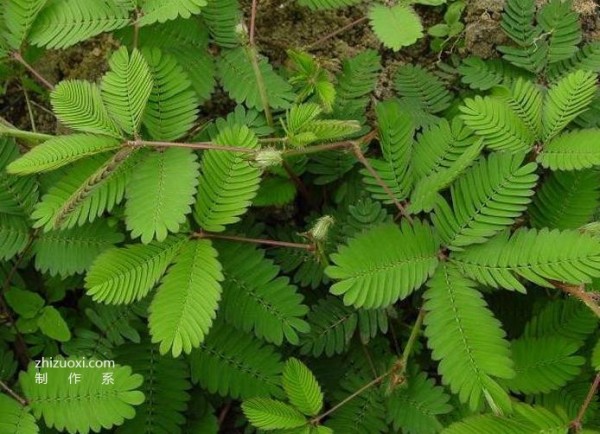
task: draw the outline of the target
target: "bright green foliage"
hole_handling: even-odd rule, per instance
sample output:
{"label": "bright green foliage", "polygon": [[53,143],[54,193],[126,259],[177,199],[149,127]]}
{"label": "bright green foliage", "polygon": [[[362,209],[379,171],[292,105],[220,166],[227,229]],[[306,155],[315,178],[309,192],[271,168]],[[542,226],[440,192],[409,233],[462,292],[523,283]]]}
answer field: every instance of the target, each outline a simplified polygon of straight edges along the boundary
{"label": "bright green foliage", "polygon": [[549,34],[548,43],[548,62],[553,63],[568,59],[577,52],[577,45],[581,42],[582,38],[578,14],[573,11],[571,1],[563,1],[551,0],[546,7],[542,8],[537,16],[537,20],[542,30]]}
{"label": "bright green foliage", "polygon": [[483,91],[488,90],[496,86],[510,81],[520,75],[518,70],[506,62],[499,59],[494,59],[484,60],[478,57],[469,57],[464,59],[458,69],[462,77],[462,82],[469,85],[470,89],[475,89]]}
{"label": "bright green foliage", "polygon": [[96,257],[110,247],[123,241],[124,236],[108,225],[106,221],[98,220],[90,224],[62,231],[52,231],[41,234],[36,238],[32,246],[32,251],[35,255],[35,267],[42,272],[48,272],[52,275],[58,274],[65,276],[83,272],[89,269]]}
{"label": "bright green foliage", "polygon": [[144,0],[142,8],[142,16],[138,21],[140,27],[158,22],[162,23],[168,20],[173,20],[179,17],[190,18],[193,14],[197,14],[201,12],[203,7],[207,5],[207,0]]}
{"label": "bright green foliage", "polygon": [[142,404],[136,408],[136,416],[126,424],[118,428],[118,434],[137,434],[141,432],[151,432],[155,434],[178,434],[182,433],[181,426],[185,421],[184,412],[187,408],[190,397],[188,390],[192,387],[189,378],[189,367],[185,360],[162,357],[147,341],[140,344],[120,346],[117,356],[117,360],[128,361],[133,371],[140,374],[144,377],[144,381],[140,388],[146,398]]}
{"label": "bright green foliage", "polygon": [[44,335],[61,342],[68,342],[71,338],[71,334],[67,324],[58,310],[51,306],[45,306],[40,312],[40,314],[37,318],[37,324]]}
{"label": "bright green foliage", "polygon": [[295,358],[291,358],[286,361],[282,377],[282,384],[288,398],[292,405],[308,416],[316,416],[323,407],[323,394],[319,385],[316,379],[310,370],[301,362]]}
{"label": "bright green foliage", "polygon": [[[376,388],[371,388],[366,390],[362,393],[332,414],[326,425],[336,433],[340,432],[351,434],[379,434],[388,430],[388,425],[385,420],[386,409],[383,395],[380,389]],[[370,379],[365,375],[352,373],[351,375],[347,375],[342,381],[339,388],[335,392],[334,398],[338,401],[345,399],[352,393],[364,386]]]}
{"label": "bright green foliage", "polygon": [[[204,230],[219,232],[224,230],[225,226],[239,221],[239,216],[244,213],[255,196],[260,182],[261,173],[260,169],[252,165],[245,153],[211,150],[204,153],[202,163],[199,187],[194,216],[196,220]],[[220,145],[241,147],[249,150],[258,149],[258,141],[253,132],[246,127],[235,126],[221,131],[215,142]]]}
{"label": "bright green foliage", "polygon": [[403,4],[398,4],[392,7],[387,7],[380,4],[374,4],[369,11],[369,18],[374,32],[386,47],[390,48],[396,51],[405,46],[412,45],[423,36],[423,28],[418,15],[414,10],[408,6]]}
{"label": "bright green foliage", "polygon": [[461,421],[454,423],[442,431],[442,434],[478,434],[482,433],[491,434],[522,434],[555,433],[566,434],[568,431],[569,420],[562,414],[558,414],[554,411],[541,407],[535,407],[524,404],[515,405],[515,415],[509,417],[490,414],[472,416]]}
{"label": "bright green foliage", "polygon": [[0,397],[0,413],[3,417],[0,421],[0,429],[2,433],[21,434],[36,434],[40,432],[33,416],[28,412],[26,408],[13,399],[3,394]]}
{"label": "bright green foliage", "polygon": [[140,52],[134,48],[131,55],[124,46],[113,54],[109,62],[110,70],[104,77],[102,83],[102,96],[108,111],[113,118],[127,134],[134,135],[138,132],[146,105],[153,89],[153,81],[150,67]]}
{"label": "bright green foliage", "polygon": [[303,99],[314,94],[327,113],[332,110],[336,94],[335,88],[331,81],[330,76],[327,71],[323,68],[318,63],[313,57],[306,53],[298,51],[288,50],[288,55],[294,63],[293,68],[294,74],[289,80],[291,84],[298,88],[298,98]]}
{"label": "bright green foliage", "polygon": [[198,165],[195,154],[190,149],[169,149],[162,151],[153,151],[137,166],[136,170],[127,186],[125,214],[125,221],[133,239],[139,236],[145,245],[153,240],[163,241],[167,236],[169,232],[178,232],[180,225],[186,221],[186,215],[190,213],[198,181]]}
{"label": "bright green foliage", "polygon": [[349,6],[360,3],[360,0],[298,0],[299,4],[310,7],[312,9],[331,9],[344,7]]}
{"label": "bright green foliage", "polygon": [[312,354],[315,358],[324,354],[328,357],[345,352],[349,343],[352,338],[357,327],[358,319],[356,313],[350,308],[344,305],[339,299],[333,298],[320,299],[318,304],[314,305],[311,312],[308,315],[308,319],[311,329],[309,333],[303,337],[301,350],[302,354]]}
{"label": "bright green foliage", "polygon": [[143,51],[144,56],[148,63],[154,80],[154,85],[142,120],[150,135],[155,140],[171,141],[181,137],[192,127],[197,117],[197,99],[196,94],[191,87],[191,82],[175,57],[166,54],[155,48]]}
{"label": "bright green foliage", "polygon": [[3,17],[8,30],[7,39],[9,46],[13,49],[19,50],[26,39],[39,13],[46,4],[48,0],[16,0],[7,3],[3,11]]}
{"label": "bright green foliage", "polygon": [[404,65],[398,69],[395,78],[394,84],[399,95],[408,99],[411,104],[417,103],[426,111],[430,113],[438,113],[444,111],[450,104],[452,97],[449,92],[436,76],[421,67],[412,65]]}
{"label": "bright green foliage", "polygon": [[360,125],[355,121],[331,120],[317,119],[322,112],[320,105],[310,103],[310,104],[295,105],[288,111],[284,127],[291,145],[296,146],[305,146],[311,143],[316,142],[340,140],[357,132],[360,130]]}
{"label": "bright green foliage", "polygon": [[551,139],[575,118],[580,115],[591,102],[596,91],[597,74],[582,70],[568,75],[549,89],[546,99],[543,115],[543,138],[546,142]]}
{"label": "bright green foliage", "polygon": [[218,67],[222,84],[225,89],[236,102],[245,104],[250,108],[264,109],[264,102],[261,95],[261,86],[264,86],[264,91],[269,105],[273,108],[287,108],[295,98],[291,85],[278,75],[265,57],[258,55],[258,67],[263,85],[257,78],[257,73],[253,67],[251,48],[237,48],[223,53],[218,62]]}
{"label": "bright green foliage", "polygon": [[[552,286],[551,280],[573,284],[590,283],[592,277],[600,277],[600,246],[595,239],[571,230],[559,231],[544,229],[539,231],[532,229],[518,229],[510,238],[506,232],[500,234],[485,244],[475,246],[464,252],[455,253],[451,260],[460,267],[463,272],[473,279],[490,286],[520,291],[526,290],[523,285],[515,276],[520,276],[541,286]],[[561,246],[558,250],[555,246]]]}
{"label": "bright green foliage", "polygon": [[53,138],[34,148],[22,157],[10,164],[6,169],[8,173],[15,174],[24,175],[53,170],[83,158],[117,149],[120,147],[120,142],[115,138],[80,134],[75,134],[68,136],[60,136]]}
{"label": "bright green foliage", "polygon": [[580,373],[580,368],[585,362],[585,358],[573,354],[579,349],[577,344],[566,339],[553,336],[537,339],[523,338],[513,341],[511,346],[516,373],[515,377],[506,382],[507,386],[513,391],[526,394],[541,393],[547,393],[561,388]]}
{"label": "bright green foliage", "polygon": [[510,345],[504,338],[504,333],[498,320],[494,318],[480,292],[475,289],[474,283],[461,275],[455,267],[445,265],[440,267],[428,284],[429,289],[424,293],[426,316],[424,322],[428,345],[432,350],[432,359],[440,361],[438,369],[445,384],[449,385],[453,393],[458,394],[461,402],[468,403],[470,408],[474,410],[478,408],[484,398],[492,408],[499,408],[506,412],[510,407],[509,395],[498,382],[498,379],[506,379],[514,377],[513,363],[510,357]]}
{"label": "bright green foliage", "polygon": [[561,135],[550,142],[538,156],[538,160],[541,165],[552,170],[580,170],[593,167],[600,164],[600,153],[597,149],[597,144],[600,137],[600,130],[596,129],[590,129],[588,130],[580,130]]}
{"label": "bright green foliage", "polygon": [[296,345],[299,343],[299,333],[309,332],[309,326],[302,318],[308,312],[308,308],[302,303],[303,296],[297,293],[297,289],[291,285],[286,277],[279,277],[280,269],[264,256],[264,251],[250,245],[237,244],[229,242],[219,242],[216,246],[219,252],[219,258],[223,266],[223,272],[225,279],[223,290],[223,300],[220,307],[220,313],[226,321],[246,332],[253,331],[256,336],[276,345],[282,345],[284,340]]}
{"label": "bright green foliage", "polygon": [[242,406],[245,415],[252,424],[264,430],[287,429],[296,428],[306,424],[306,418],[297,410],[289,405],[279,401],[267,398],[255,398],[245,402]]}
{"label": "bright green foliage", "polygon": [[407,387],[396,389],[389,398],[388,403],[389,417],[393,425],[395,430],[404,429],[407,433],[424,434],[433,434],[439,432],[443,426],[437,416],[449,413],[453,408],[448,404],[449,396],[445,394],[443,388],[436,386],[432,379],[428,379],[425,373],[420,373],[409,377]]}
{"label": "bright green foliage", "polygon": [[113,157],[84,159],[72,166],[70,171],[63,173],[55,184],[51,186],[36,207],[32,214],[35,228],[43,228],[47,231],[59,228],[66,229],[93,221],[105,211],[110,211],[122,200],[125,194],[125,188],[136,160],[133,153],[124,156],[119,162],[114,164],[110,177],[103,177],[106,172],[106,164],[112,164]]}
{"label": "bright green foliage", "polygon": [[533,162],[522,166],[523,156],[493,153],[486,159],[482,159],[463,174],[451,187],[453,209],[441,198],[436,207],[433,221],[444,242],[450,249],[459,250],[468,245],[483,242],[514,222],[525,210],[534,193],[533,189],[537,183],[536,166]]}
{"label": "bright green foliage", "polygon": [[0,214],[0,259],[8,260],[24,250],[28,243],[29,235],[29,227],[25,219],[19,216],[7,214]]}
{"label": "bright green foliage", "polygon": [[[103,370],[89,367],[69,367],[55,369],[41,368],[40,372],[48,374],[48,384],[35,384],[35,364],[30,364],[29,369],[20,374],[19,381],[34,415],[38,418],[43,415],[46,424],[59,430],[66,430],[70,433],[82,433],[97,432],[102,428],[109,428],[116,425],[121,425],[125,420],[133,418],[135,414],[134,407],[144,402],[144,394],[137,390],[144,380],[140,374],[132,374],[130,367],[117,365],[105,370],[113,373],[114,385],[102,385]],[[77,387],[70,386],[69,377],[72,373],[80,375],[81,381]],[[64,360],[74,362],[81,359],[69,359]],[[74,413],[79,417],[71,417]]]}
{"label": "bright green foliage", "polygon": [[598,186],[598,173],[591,169],[567,172],[559,171],[551,173],[543,182],[538,190],[533,202],[528,211],[531,225],[537,228],[547,227],[561,229],[576,229],[584,225],[591,220],[600,202],[600,190]]}
{"label": "bright green foliage", "polygon": [[30,32],[29,40],[35,45],[50,48],[65,48],[104,32],[111,31],[126,26],[130,21],[128,11],[123,2],[112,0],[63,0],[49,2],[45,8],[40,12]]}
{"label": "bright green foliage", "polygon": [[[486,60],[474,56],[479,41],[461,17],[477,18],[478,6],[465,1],[423,0],[388,1],[310,0],[253,3],[236,0],[10,0],[0,5],[0,88],[6,105],[0,124],[0,433],[67,432],[71,433],[168,434],[271,431],[275,434],[513,434],[566,433],[583,425],[582,434],[599,432],[598,399],[588,393],[600,364],[597,305],[600,282],[599,166],[600,118],[600,44],[593,39],[571,0],[505,0],[501,26],[507,42]],[[42,359],[115,360],[119,367],[46,369],[48,383],[26,361]],[[435,39],[395,55],[426,32]],[[46,53],[82,42],[72,50]],[[76,384],[68,374],[83,374]],[[321,11],[354,6],[347,11]]]}
{"label": "bright green foliage", "polygon": [[[401,228],[388,224],[381,225],[353,239],[331,256],[333,264],[326,271],[329,277],[340,281],[334,284],[329,291],[336,295],[343,295],[345,304],[357,307],[372,308],[384,307],[405,298],[422,285],[433,272],[438,262],[436,254],[438,245],[429,225],[417,221],[412,227],[408,224],[403,224]],[[370,260],[364,261],[367,256]],[[406,272],[410,269],[411,273]]]}
{"label": "bright green foliage", "polygon": [[280,397],[282,393],[279,377],[283,369],[280,355],[274,351],[273,347],[264,345],[250,335],[238,331],[220,324],[213,328],[207,339],[201,344],[200,349],[193,352],[191,356],[191,369],[193,381],[200,384],[211,393],[217,393],[223,396],[229,395],[236,398],[265,397],[271,396]]}
{"label": "bright green foliage", "polygon": [[190,353],[193,348],[197,348],[204,339],[212,324],[221,294],[220,282],[223,278],[220,264],[217,260],[217,253],[208,240],[194,240],[188,242],[182,248],[175,261],[163,279],[149,309],[150,314],[149,324],[152,341],[160,343],[160,350],[162,354],[171,351],[175,358],[182,352]]}
{"label": "bright green foliage", "polygon": [[[398,104],[390,101],[378,105],[376,109],[378,123],[380,134],[380,146],[384,160],[370,160],[371,164],[399,201],[406,198],[412,186],[413,179],[411,171],[410,160],[413,148],[414,125],[409,115],[401,110]],[[363,169],[364,182],[374,198],[390,204],[390,199],[384,190],[367,170]]]}
{"label": "bright green foliage", "polygon": [[463,153],[459,156],[446,167],[440,167],[432,174],[426,178],[422,178],[415,186],[411,195],[410,206],[409,208],[411,212],[416,213],[422,211],[431,211],[434,207],[439,198],[438,192],[450,186],[460,175],[466,169],[474,163],[479,156],[482,150],[482,140],[478,140],[465,149]]}
{"label": "bright green foliage", "polygon": [[446,169],[454,163],[464,152],[466,147],[473,144],[472,132],[468,129],[464,127],[464,125],[457,117],[451,123],[444,119],[437,124],[431,126],[423,131],[417,139],[417,142],[412,153],[411,167],[414,172],[415,178],[422,179]]}
{"label": "bright green foliage", "polygon": [[113,248],[99,255],[86,277],[86,286],[88,293],[95,300],[111,304],[131,303],[144,297],[150,291],[163,275],[171,261],[184,242],[180,237],[171,237],[161,243],[155,242],[147,245],[137,244],[121,248]]}
{"label": "bright green foliage", "polygon": [[27,216],[32,210],[38,198],[38,186],[34,178],[30,177],[20,177],[12,176],[6,173],[6,167],[19,157],[19,151],[13,139],[2,137],[0,140],[0,213],[19,216]]}
{"label": "bright green foliage", "polygon": [[54,112],[59,120],[65,125],[78,131],[96,134],[101,134],[116,137],[120,137],[121,133],[119,128],[113,119],[111,119],[102,98],[100,88],[95,84],[86,81],[76,80],[68,80],[58,84],[51,94],[51,101]]}
{"label": "bright green foliage", "polygon": [[484,143],[490,150],[516,152],[529,150],[534,142],[535,136],[523,119],[512,109],[507,101],[497,97],[483,97],[478,96],[473,99],[467,99],[461,108],[463,120],[468,127],[474,130],[477,135],[483,137]]}
{"label": "bright green foliage", "polygon": [[238,36],[236,33],[236,27],[239,23],[242,15],[238,0],[208,0],[207,5],[203,8],[201,16],[206,24],[215,43],[223,47],[232,48],[238,44]]}

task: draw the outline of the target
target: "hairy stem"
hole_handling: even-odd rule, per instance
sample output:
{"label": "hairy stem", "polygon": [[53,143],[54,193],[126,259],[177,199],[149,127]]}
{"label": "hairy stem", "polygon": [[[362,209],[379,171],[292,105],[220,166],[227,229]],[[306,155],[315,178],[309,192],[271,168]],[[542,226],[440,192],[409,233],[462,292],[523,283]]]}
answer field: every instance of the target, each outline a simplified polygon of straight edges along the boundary
{"label": "hairy stem", "polygon": [[578,299],[582,302],[600,319],[600,306],[594,296],[586,291],[585,290],[583,285],[577,286],[569,285],[561,282],[555,281],[551,281],[552,284],[566,293]]}
{"label": "hairy stem", "polygon": [[302,48],[304,50],[308,50],[316,46],[320,46],[321,45],[328,40],[350,29],[351,28],[368,20],[368,17],[364,16],[332,32],[307,45]]}
{"label": "hairy stem", "polygon": [[158,148],[167,147],[171,147],[188,148],[202,150],[215,150],[233,152],[246,153],[251,154],[257,151],[249,148],[223,145],[218,145],[211,142],[182,143],[154,141],[135,140],[126,142],[126,146],[137,147],[160,147]]}
{"label": "hairy stem", "polygon": [[22,406],[26,406],[27,404],[27,400],[22,397],[12,390],[7,384],[2,381],[0,381],[0,387],[6,391],[9,395],[19,402]]}
{"label": "hairy stem", "polygon": [[26,68],[41,84],[49,90],[54,90],[54,85],[52,84],[25,60],[19,52],[12,52],[12,58]]}
{"label": "hairy stem", "polygon": [[387,377],[391,375],[403,379],[405,373],[408,360],[412,352],[415,343],[419,335],[425,313],[424,309],[422,307],[412,328],[410,336],[403,353],[402,357],[386,372],[363,386],[330,409],[310,420],[310,423],[314,425],[318,424],[322,419],[331,414],[370,388],[382,382]]}
{"label": "hairy stem", "polygon": [[237,236],[224,235],[201,231],[193,234],[192,237],[202,239],[218,239],[241,242],[282,247],[302,249],[310,251],[314,251],[314,244],[308,244],[296,243],[267,239],[249,238]]}
{"label": "hairy stem", "polygon": [[16,128],[12,128],[5,125],[0,125],[0,135],[5,135],[19,139],[29,140],[36,141],[45,141],[50,139],[54,137],[54,136],[46,134],[21,130]]}
{"label": "hairy stem", "polygon": [[103,165],[84,182],[70,197],[61,207],[56,213],[54,224],[54,228],[60,228],[69,215],[80,205],[83,200],[91,194],[91,192],[107,179],[129,158],[136,149],[129,146],[118,151],[108,162]]}
{"label": "hairy stem", "polygon": [[588,408],[597,392],[600,385],[600,373],[596,375],[596,376],[581,407],[580,408],[576,417],[571,423],[571,427],[577,432],[582,430],[582,421]]}

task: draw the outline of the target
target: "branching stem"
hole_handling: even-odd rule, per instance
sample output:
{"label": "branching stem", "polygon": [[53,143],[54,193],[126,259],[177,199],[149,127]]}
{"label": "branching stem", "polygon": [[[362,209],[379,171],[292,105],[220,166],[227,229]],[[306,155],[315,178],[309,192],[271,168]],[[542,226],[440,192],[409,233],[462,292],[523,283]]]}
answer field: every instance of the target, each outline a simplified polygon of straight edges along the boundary
{"label": "branching stem", "polygon": [[600,319],[600,306],[594,296],[586,291],[585,290],[583,285],[577,286],[569,285],[561,282],[555,281],[551,281],[552,284],[566,293],[578,299],[582,302]]}
{"label": "branching stem", "polygon": [[316,46],[320,46],[321,45],[328,40],[350,29],[351,28],[368,20],[368,16],[364,16],[332,32],[305,46],[304,45],[303,50],[308,50]]}
{"label": "branching stem", "polygon": [[315,249],[314,244],[309,244],[295,243],[268,239],[248,238],[239,236],[225,235],[201,231],[193,234],[192,237],[200,239],[218,239],[241,242],[280,247],[294,248],[312,251]]}
{"label": "branching stem", "polygon": [[9,395],[19,402],[22,406],[26,406],[27,405],[27,401],[22,397],[12,390],[7,384],[2,381],[0,381],[0,387],[6,391]]}
{"label": "branching stem", "polygon": [[577,432],[582,431],[582,422],[586,412],[594,397],[598,391],[598,389],[600,386],[600,373],[598,373],[595,378],[581,407],[580,408],[576,417],[571,423],[571,427]]}
{"label": "branching stem", "polygon": [[54,85],[52,84],[32,66],[22,57],[21,53],[17,52],[12,52],[12,58],[26,68],[41,84],[49,90],[54,90]]}

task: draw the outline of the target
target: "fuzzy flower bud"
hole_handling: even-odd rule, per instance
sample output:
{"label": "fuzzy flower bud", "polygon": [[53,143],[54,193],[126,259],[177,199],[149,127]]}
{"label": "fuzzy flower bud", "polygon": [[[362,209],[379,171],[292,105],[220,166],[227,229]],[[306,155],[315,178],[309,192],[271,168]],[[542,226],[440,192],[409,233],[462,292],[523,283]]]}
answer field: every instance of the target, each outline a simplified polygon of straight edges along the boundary
{"label": "fuzzy flower bud", "polygon": [[265,169],[269,167],[281,165],[283,161],[282,152],[276,149],[272,148],[269,148],[258,151],[255,157],[255,162],[258,167],[262,169]]}
{"label": "fuzzy flower bud", "polygon": [[313,239],[317,241],[324,241],[327,237],[329,230],[335,222],[334,218],[328,215],[319,218],[315,223],[309,232]]}

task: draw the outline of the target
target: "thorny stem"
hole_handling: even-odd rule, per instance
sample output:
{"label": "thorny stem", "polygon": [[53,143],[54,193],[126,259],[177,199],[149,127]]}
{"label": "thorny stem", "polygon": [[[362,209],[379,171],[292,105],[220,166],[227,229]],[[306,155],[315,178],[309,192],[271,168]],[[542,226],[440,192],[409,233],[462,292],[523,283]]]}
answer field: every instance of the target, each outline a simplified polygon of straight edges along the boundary
{"label": "thorny stem", "polygon": [[411,354],[421,329],[425,313],[424,309],[422,307],[412,328],[410,336],[403,353],[402,357],[386,372],[360,388],[330,409],[323,413],[315,417],[309,421],[310,424],[315,425],[319,424],[321,420],[334,412],[373,386],[377,385],[390,375],[394,375],[396,377],[404,377],[408,360]]}
{"label": "thorny stem", "polygon": [[27,401],[22,397],[12,390],[7,384],[2,381],[0,381],[0,387],[3,389],[23,406],[27,406]]}
{"label": "thorny stem", "polygon": [[552,284],[566,293],[578,299],[582,302],[600,319],[600,306],[596,300],[593,295],[586,291],[585,290],[583,285],[577,286],[569,285],[561,282],[555,281],[551,281]]}
{"label": "thorny stem", "polygon": [[52,84],[25,60],[19,52],[12,52],[12,58],[19,63],[25,67],[37,80],[49,90],[54,90],[54,85]]}
{"label": "thorny stem", "polygon": [[582,427],[582,421],[585,414],[594,397],[598,391],[598,389],[600,386],[600,373],[598,373],[595,378],[581,407],[575,419],[571,422],[570,426],[577,432],[581,431]]}
{"label": "thorny stem", "polygon": [[279,247],[284,247],[301,249],[311,251],[313,251],[316,247],[312,244],[295,243],[268,239],[248,238],[239,236],[224,235],[201,231],[192,234],[192,237],[200,239],[218,239],[241,242],[274,246]]}
{"label": "thorny stem", "polygon": [[308,50],[316,46],[322,45],[326,41],[351,28],[366,21],[367,21],[368,17],[364,16],[334,31],[303,47],[303,50]]}

